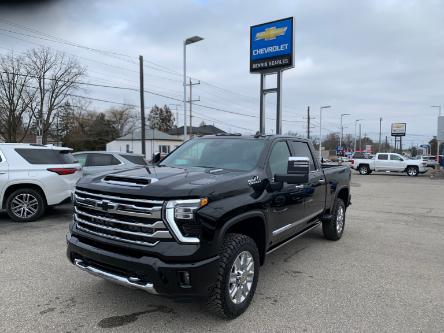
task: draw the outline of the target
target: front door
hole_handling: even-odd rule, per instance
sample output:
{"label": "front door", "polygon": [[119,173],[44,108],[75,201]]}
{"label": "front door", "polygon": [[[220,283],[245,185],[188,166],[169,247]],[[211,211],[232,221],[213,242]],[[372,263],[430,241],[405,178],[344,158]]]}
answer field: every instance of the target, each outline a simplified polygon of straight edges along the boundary
{"label": "front door", "polygon": [[404,159],[399,155],[395,154],[390,154],[390,156],[391,170],[398,171],[404,171],[405,167]]}
{"label": "front door", "polygon": [[[300,230],[300,223],[304,216],[303,202],[304,200],[303,185],[288,184],[284,182],[282,188],[271,193],[271,206],[269,211],[273,242],[277,243],[286,239]],[[288,159],[291,155],[286,139],[274,143],[269,157],[268,166],[268,170],[271,180],[276,174],[283,175],[287,174]]]}
{"label": "front door", "polygon": [[305,157],[309,158],[310,164],[309,183],[304,185],[304,214],[305,220],[304,227],[311,222],[313,222],[314,218],[323,213],[325,205],[326,191],[326,182],[324,174],[320,165],[314,162],[313,154],[307,142],[293,141],[290,142],[292,150],[293,156],[298,157]]}

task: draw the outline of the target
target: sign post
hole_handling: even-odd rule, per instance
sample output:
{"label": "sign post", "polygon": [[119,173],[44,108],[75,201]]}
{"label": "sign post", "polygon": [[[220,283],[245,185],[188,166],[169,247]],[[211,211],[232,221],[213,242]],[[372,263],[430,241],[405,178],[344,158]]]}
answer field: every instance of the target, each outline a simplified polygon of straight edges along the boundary
{"label": "sign post", "polygon": [[391,136],[395,137],[395,150],[396,150],[398,146],[397,144],[399,138],[399,149],[401,154],[402,152],[402,137],[406,135],[406,123],[392,123],[391,128]]}
{"label": "sign post", "polygon": [[[260,133],[265,134],[265,98],[268,93],[277,93],[276,114],[276,134],[282,134],[282,71],[294,67],[294,34],[293,17],[283,19],[261,24],[250,27],[250,73],[258,73],[261,75],[260,80]],[[265,79],[267,75],[272,75],[275,74],[277,79],[276,88],[265,88]]]}

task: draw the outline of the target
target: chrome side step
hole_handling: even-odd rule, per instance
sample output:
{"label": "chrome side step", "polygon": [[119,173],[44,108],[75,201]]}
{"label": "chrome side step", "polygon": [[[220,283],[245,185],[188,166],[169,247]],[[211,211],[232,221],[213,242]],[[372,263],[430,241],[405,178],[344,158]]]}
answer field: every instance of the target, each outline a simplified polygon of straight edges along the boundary
{"label": "chrome side step", "polygon": [[84,262],[83,260],[79,259],[74,259],[74,263],[78,268],[95,276],[100,277],[113,282],[127,287],[140,289],[152,294],[158,294],[154,287],[152,283],[141,284],[139,279],[136,277],[125,277],[109,272],[105,271],[89,265]]}
{"label": "chrome side step", "polygon": [[322,223],[319,221],[315,223],[315,224],[304,230],[300,233],[293,236],[282,243],[278,245],[270,250],[266,252],[267,255],[271,253],[285,245],[298,238],[306,233],[311,230],[320,225]]}

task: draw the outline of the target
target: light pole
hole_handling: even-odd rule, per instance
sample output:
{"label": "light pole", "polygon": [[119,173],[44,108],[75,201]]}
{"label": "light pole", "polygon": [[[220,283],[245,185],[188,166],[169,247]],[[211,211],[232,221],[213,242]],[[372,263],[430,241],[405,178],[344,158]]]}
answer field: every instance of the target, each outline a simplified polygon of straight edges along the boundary
{"label": "light pole", "polygon": [[[438,137],[439,139],[439,135],[438,130],[439,130],[438,126],[440,125],[437,125],[437,129],[436,146],[436,160],[438,163],[438,169],[439,167],[439,147],[440,143]],[[439,118],[441,115],[441,105],[434,105],[430,107],[433,108],[438,108],[439,110],[439,115],[437,123],[438,121],[439,123]]]}
{"label": "light pole", "polygon": [[184,98],[183,96],[184,117],[184,134],[183,141],[186,141],[188,136],[187,129],[186,121],[187,117],[187,111],[186,106],[187,102],[186,93],[187,84],[186,67],[186,46],[190,44],[198,42],[203,40],[203,38],[199,36],[194,36],[188,38],[184,40],[183,45],[183,90]]}
{"label": "light pole", "polygon": [[327,108],[331,108],[331,106],[321,106],[320,109],[320,135],[319,152],[319,160],[322,161],[322,110]]}
{"label": "light pole", "polygon": [[357,136],[356,129],[357,131],[357,124],[358,122],[364,120],[362,119],[357,119],[355,120],[354,133],[354,152],[356,152]]}
{"label": "light pole", "polygon": [[339,146],[342,147],[343,135],[343,117],[346,116],[351,115],[347,113],[343,113],[345,114],[341,114],[341,120],[340,125],[341,129],[341,133]]}

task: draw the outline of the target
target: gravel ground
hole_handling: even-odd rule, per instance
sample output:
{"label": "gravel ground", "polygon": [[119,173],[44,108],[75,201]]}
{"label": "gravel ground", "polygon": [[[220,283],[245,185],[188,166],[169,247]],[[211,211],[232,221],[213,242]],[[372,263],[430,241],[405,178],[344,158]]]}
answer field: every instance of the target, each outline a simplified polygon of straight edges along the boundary
{"label": "gravel ground", "polygon": [[444,180],[421,176],[413,178],[405,176],[372,174],[368,176],[354,175],[352,181],[353,204],[347,213],[346,229],[343,238],[337,242],[325,241],[319,228],[270,255],[261,269],[258,287],[253,303],[245,314],[236,320],[228,321],[215,318],[206,311],[204,304],[180,303],[116,285],[89,275],[73,267],[65,257],[65,236],[71,216],[71,207],[66,205],[53,209],[42,221],[26,224],[13,224],[5,214],[0,214],[0,318],[2,332],[89,332],[96,331],[119,332],[180,332],[210,331],[215,332],[347,332],[351,331],[382,332],[444,332]]}

